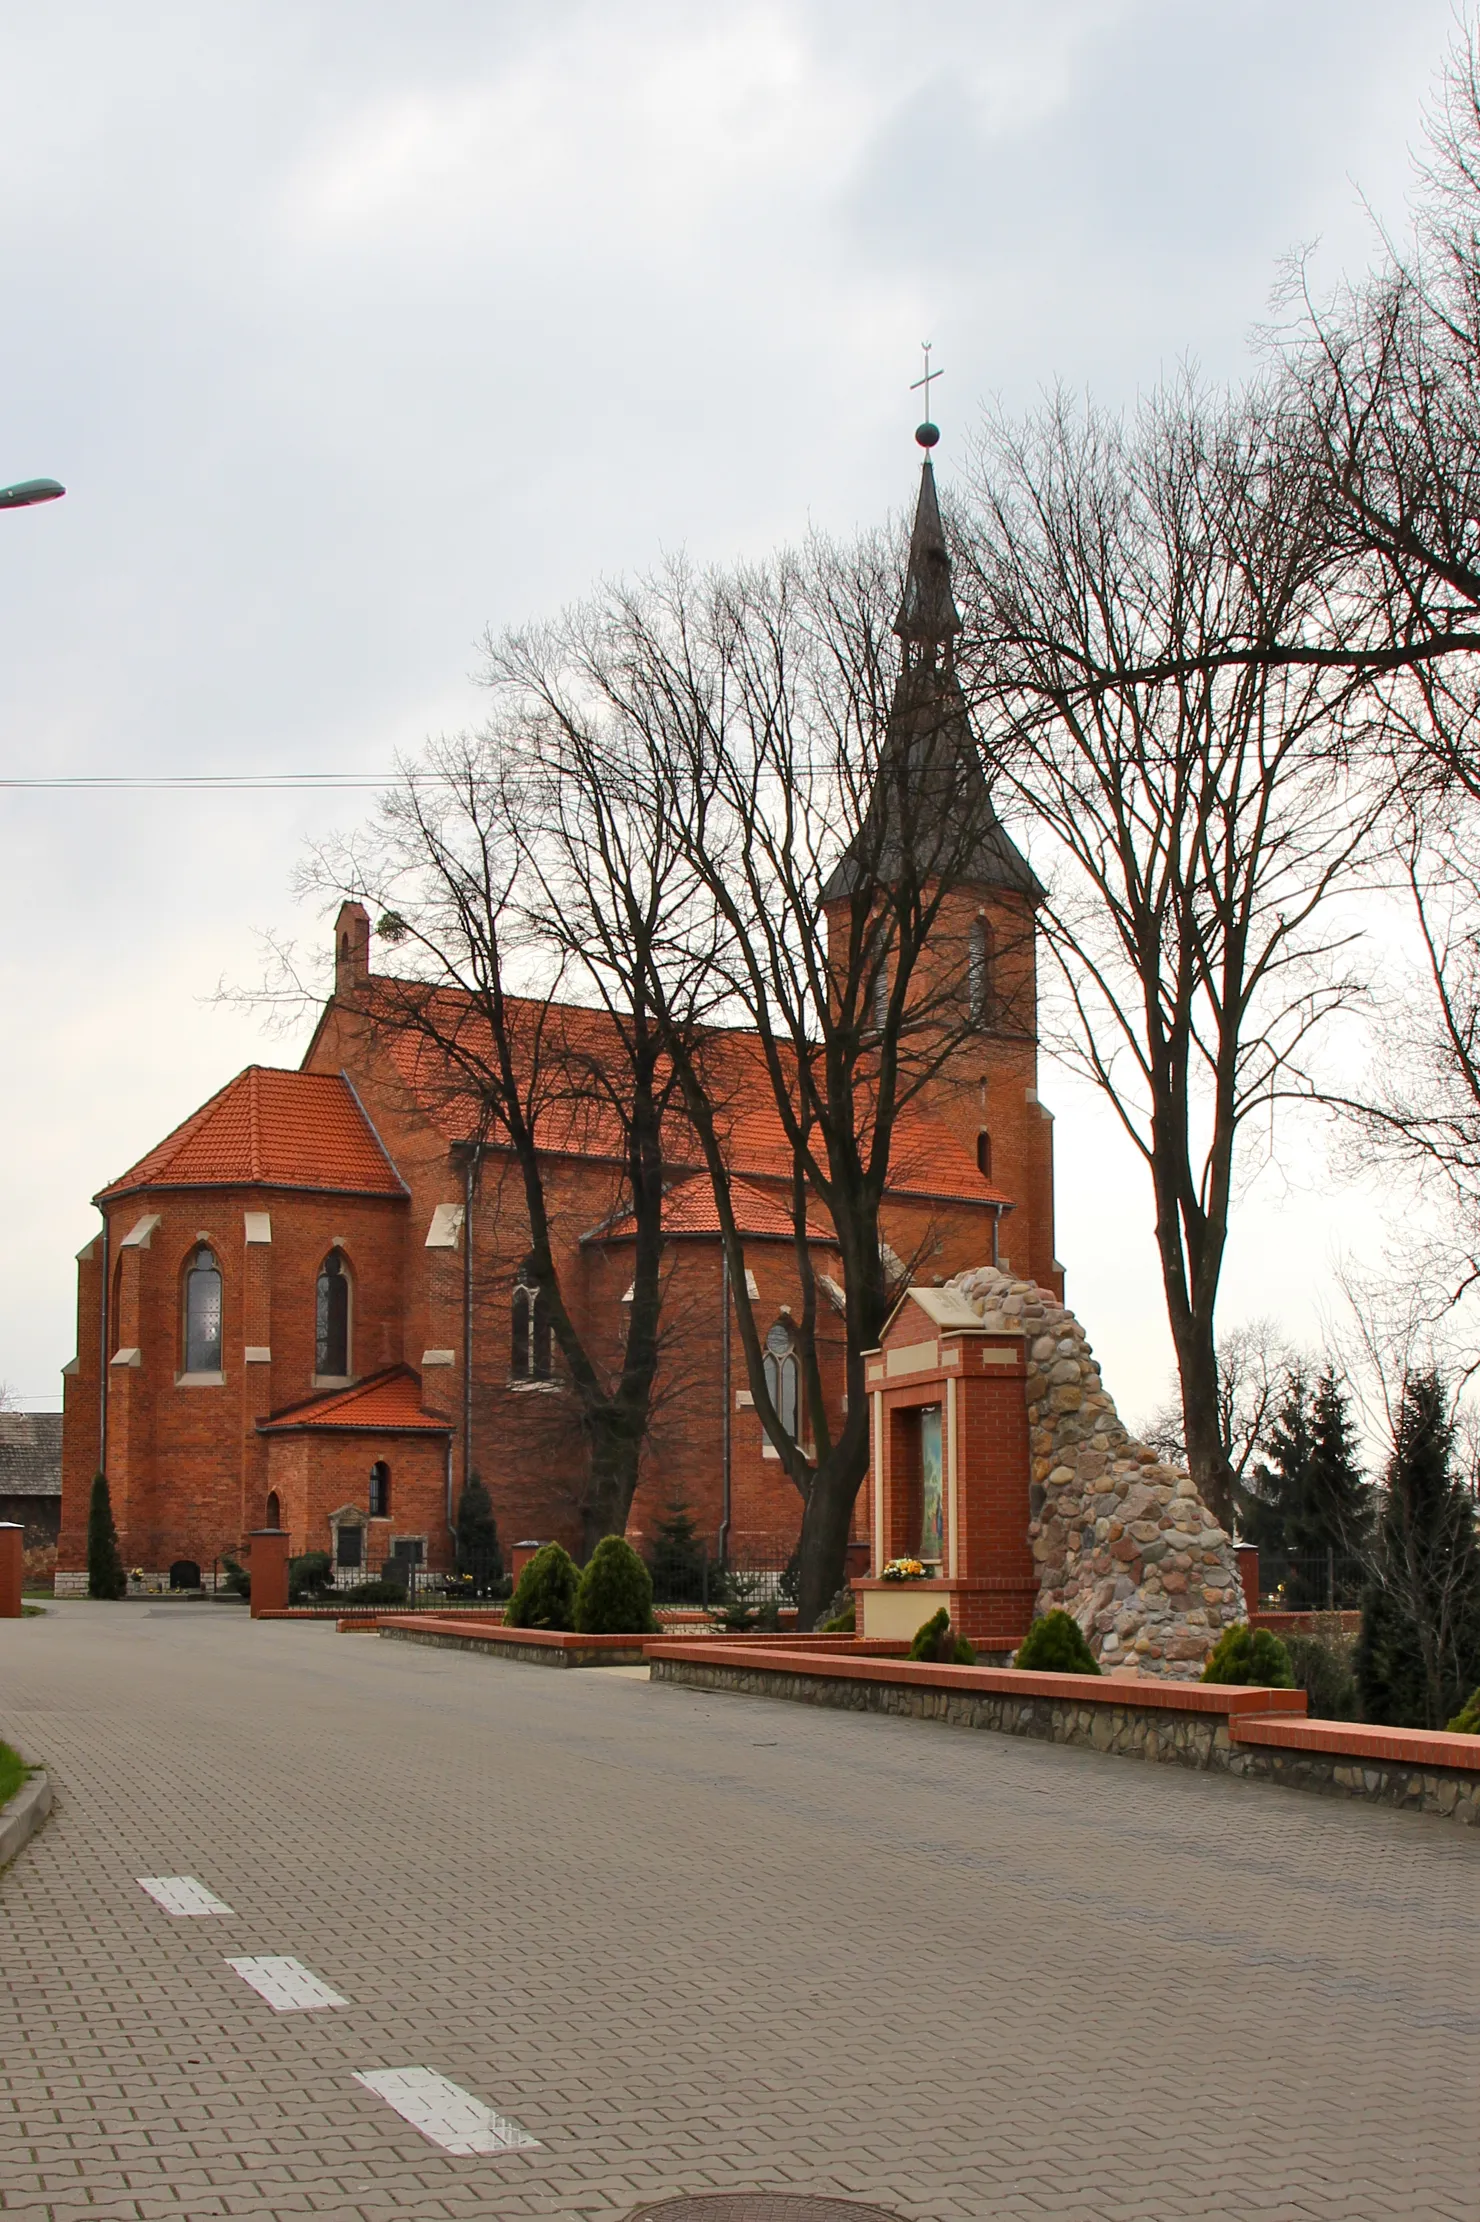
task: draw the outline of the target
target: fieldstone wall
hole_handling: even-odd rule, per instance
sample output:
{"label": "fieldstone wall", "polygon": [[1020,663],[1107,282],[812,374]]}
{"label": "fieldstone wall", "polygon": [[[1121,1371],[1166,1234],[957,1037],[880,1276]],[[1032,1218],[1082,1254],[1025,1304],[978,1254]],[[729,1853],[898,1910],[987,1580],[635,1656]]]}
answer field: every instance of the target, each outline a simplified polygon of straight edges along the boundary
{"label": "fieldstone wall", "polygon": [[953,1283],[980,1313],[985,1327],[1025,1334],[1031,1460],[1030,1541],[1039,1576],[1038,1614],[1060,1607],[1074,1614],[1103,1670],[1125,1669],[1177,1679],[1197,1679],[1222,1631],[1245,1617],[1232,1539],[1213,1520],[1186,1471],[1163,1464],[1122,1426],[1083,1329],[1071,1311],[1038,1285],[991,1266],[957,1275]]}

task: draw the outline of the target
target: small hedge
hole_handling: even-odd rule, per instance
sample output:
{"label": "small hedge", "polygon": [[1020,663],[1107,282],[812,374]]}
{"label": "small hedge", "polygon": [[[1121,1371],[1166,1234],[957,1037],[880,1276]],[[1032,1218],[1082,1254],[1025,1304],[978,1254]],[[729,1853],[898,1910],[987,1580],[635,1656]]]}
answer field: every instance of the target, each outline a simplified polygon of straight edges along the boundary
{"label": "small hedge", "polygon": [[574,1610],[579,1577],[574,1561],[558,1542],[543,1545],[524,1566],[505,1614],[504,1626],[570,1631],[574,1628]]}
{"label": "small hedge", "polygon": [[1351,1667],[1341,1651],[1316,1636],[1295,1634],[1283,1639],[1295,1687],[1306,1690],[1308,1717],[1338,1720],[1355,1720],[1357,1713],[1357,1691]]}
{"label": "small hedge", "polygon": [[952,1629],[947,1606],[942,1606],[916,1632],[909,1649],[909,1660],[942,1664],[975,1665],[976,1656],[972,1646]]}
{"label": "small hedge", "polygon": [[1204,1683],[1281,1688],[1296,1687],[1290,1656],[1284,1643],[1267,1629],[1253,1630],[1244,1622],[1226,1630],[1212,1654],[1201,1678]]}
{"label": "small hedge", "polygon": [[389,1605],[404,1604],[406,1600],[406,1584],[381,1578],[368,1579],[336,1593],[336,1602],[360,1605]]}
{"label": "small hedge", "polygon": [[1099,1676],[1101,1671],[1078,1623],[1071,1614],[1061,1608],[1056,1608],[1034,1622],[1014,1658],[1014,1666],[1022,1670]]}
{"label": "small hedge", "polygon": [[4,1807],[20,1791],[32,1771],[16,1751],[7,1744],[0,1742],[0,1808]]}
{"label": "small hedge", "polygon": [[307,1599],[317,1599],[333,1588],[333,1560],[328,1552],[315,1549],[288,1560],[288,1603],[293,1606]]}
{"label": "small hedge", "polygon": [[574,1599],[574,1626],[577,1633],[596,1635],[617,1635],[655,1632],[652,1576],[641,1558],[624,1537],[610,1535],[601,1540],[581,1574]]}
{"label": "small hedge", "polygon": [[1459,1713],[1448,1721],[1449,1732],[1480,1736],[1480,1687],[1476,1688]]}
{"label": "small hedge", "polygon": [[822,1633],[845,1633],[852,1634],[856,1632],[856,1610],[855,1603],[851,1598],[846,1607],[835,1616],[823,1622]]}

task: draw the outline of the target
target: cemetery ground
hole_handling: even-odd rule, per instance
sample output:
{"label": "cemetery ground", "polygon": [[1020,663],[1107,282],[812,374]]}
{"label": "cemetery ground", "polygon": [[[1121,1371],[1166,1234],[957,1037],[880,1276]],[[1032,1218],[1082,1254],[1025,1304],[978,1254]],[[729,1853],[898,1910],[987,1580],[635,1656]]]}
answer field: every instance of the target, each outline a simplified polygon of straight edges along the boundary
{"label": "cemetery ground", "polygon": [[[255,1625],[226,1606],[60,1604],[40,1620],[0,1623],[0,1733],[49,1766],[56,1808],[0,1882],[0,2212],[59,2222],[250,2217],[620,2217],[657,2196],[761,2188],[872,2201],[916,2222],[1285,2217],[1475,2219],[1480,2133],[1472,2086],[1480,2019],[1480,1844],[1471,1833],[1415,1816],[982,1733],[647,1684],[642,1670],[567,1674],[291,1624]],[[489,2152],[449,2152],[445,2104],[426,2135],[384,2093],[444,2086],[385,2077],[429,2070],[538,2141]],[[181,1887],[159,1878],[192,1878],[229,1911],[171,1915]]]}

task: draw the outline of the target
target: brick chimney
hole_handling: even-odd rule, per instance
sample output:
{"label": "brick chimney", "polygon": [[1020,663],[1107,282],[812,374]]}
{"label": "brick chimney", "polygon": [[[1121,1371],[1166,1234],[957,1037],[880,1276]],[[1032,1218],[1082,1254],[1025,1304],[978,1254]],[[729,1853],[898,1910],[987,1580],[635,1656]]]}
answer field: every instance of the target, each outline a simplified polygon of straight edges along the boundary
{"label": "brick chimney", "polygon": [[370,918],[364,906],[357,901],[343,903],[337,918],[335,932],[335,991],[338,996],[352,999],[368,980],[370,969]]}

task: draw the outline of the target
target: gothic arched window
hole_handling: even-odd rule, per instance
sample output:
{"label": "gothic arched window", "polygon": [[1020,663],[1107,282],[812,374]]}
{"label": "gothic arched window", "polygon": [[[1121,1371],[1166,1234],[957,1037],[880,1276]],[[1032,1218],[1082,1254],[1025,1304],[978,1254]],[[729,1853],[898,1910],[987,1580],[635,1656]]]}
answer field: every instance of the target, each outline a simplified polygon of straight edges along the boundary
{"label": "gothic arched window", "polygon": [[315,1372],[318,1377],[338,1378],[347,1377],[350,1371],[350,1282],[342,1252],[332,1249],[321,1266],[316,1285],[316,1349]]}
{"label": "gothic arched window", "polygon": [[552,1333],[547,1304],[534,1279],[532,1267],[522,1268],[513,1292],[511,1310],[511,1376],[516,1379],[548,1379],[551,1373]]}
{"label": "gothic arched window", "polygon": [[390,1467],[385,1460],[377,1460],[370,1469],[369,1482],[369,1518],[390,1518],[390,1498],[391,1478]]}
{"label": "gothic arched window", "polygon": [[978,1132],[976,1147],[976,1157],[979,1171],[984,1178],[990,1179],[992,1171],[991,1137],[989,1132],[984,1129]]}
{"label": "gothic arched window", "polygon": [[767,1334],[764,1362],[766,1385],[785,1433],[790,1440],[798,1440],[800,1419],[799,1368],[793,1332],[784,1322],[778,1321]]}
{"label": "gothic arched window", "polygon": [[971,1022],[978,1027],[985,1027],[990,1023],[992,1006],[992,950],[990,930],[985,920],[979,916],[971,926],[968,956],[968,997]]}
{"label": "gothic arched window", "polygon": [[216,1255],[207,1245],[201,1245],[192,1255],[184,1278],[184,1373],[191,1374],[215,1373],[222,1370],[222,1280]]}

